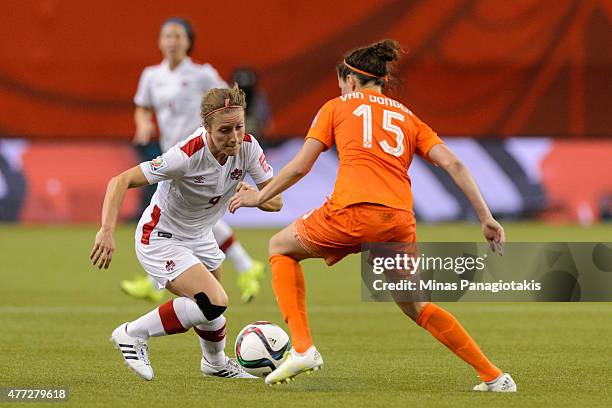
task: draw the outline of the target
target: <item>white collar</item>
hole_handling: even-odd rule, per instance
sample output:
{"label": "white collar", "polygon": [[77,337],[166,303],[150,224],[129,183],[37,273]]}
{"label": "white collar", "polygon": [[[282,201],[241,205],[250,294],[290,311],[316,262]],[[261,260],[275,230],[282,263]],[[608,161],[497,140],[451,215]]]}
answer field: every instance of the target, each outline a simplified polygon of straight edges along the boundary
{"label": "white collar", "polygon": [[192,64],[191,57],[187,56],[173,69],[175,70],[170,70],[169,63],[169,61],[165,59],[163,60],[161,65],[170,72],[175,73],[175,72],[179,72],[183,69],[188,66]]}

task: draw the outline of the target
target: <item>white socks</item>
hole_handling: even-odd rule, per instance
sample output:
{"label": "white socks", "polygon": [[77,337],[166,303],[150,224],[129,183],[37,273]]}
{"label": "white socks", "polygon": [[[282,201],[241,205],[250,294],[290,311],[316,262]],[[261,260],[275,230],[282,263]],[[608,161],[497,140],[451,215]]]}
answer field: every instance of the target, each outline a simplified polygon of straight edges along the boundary
{"label": "white socks", "polygon": [[234,242],[228,249],[225,253],[228,258],[233,263],[234,267],[239,274],[247,271],[252,268],[253,264],[252,259],[246,251],[238,241],[234,241]]}
{"label": "white socks", "polygon": [[215,365],[224,365],[226,357],[224,351],[226,343],[226,319],[222,314],[221,316],[209,322],[203,323],[196,326],[194,328],[199,337],[201,347],[203,355],[210,364]]}
{"label": "white socks", "polygon": [[203,354],[207,361],[214,365],[220,365],[225,363],[225,317],[222,315],[211,321],[207,320],[197,304],[191,299],[184,297],[180,297],[162,304],[157,308],[135,320],[127,325],[127,335],[146,339],[153,337],[182,333],[193,327],[199,337]]}
{"label": "white socks", "polygon": [[231,227],[224,221],[220,220],[213,227],[213,234],[221,250],[225,253],[227,258],[231,261],[234,267],[238,273],[242,273],[252,268],[253,264],[252,258],[250,256],[238,241],[236,241]]}

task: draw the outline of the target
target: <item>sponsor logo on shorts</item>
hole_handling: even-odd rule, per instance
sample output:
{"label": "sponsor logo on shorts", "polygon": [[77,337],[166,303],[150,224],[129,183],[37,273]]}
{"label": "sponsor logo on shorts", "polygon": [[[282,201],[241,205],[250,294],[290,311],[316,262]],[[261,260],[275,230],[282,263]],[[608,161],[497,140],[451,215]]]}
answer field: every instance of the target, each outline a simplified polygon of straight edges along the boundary
{"label": "sponsor logo on shorts", "polygon": [[243,173],[244,172],[240,169],[236,168],[237,169],[234,169],[230,175],[230,178],[233,180],[239,180]]}
{"label": "sponsor logo on shorts", "polygon": [[156,171],[161,169],[167,166],[167,164],[163,156],[159,156],[154,159],[150,161],[150,166],[151,170]]}
{"label": "sponsor logo on shorts", "polygon": [[168,272],[170,272],[174,270],[176,266],[175,262],[171,260],[168,260],[165,267]]}

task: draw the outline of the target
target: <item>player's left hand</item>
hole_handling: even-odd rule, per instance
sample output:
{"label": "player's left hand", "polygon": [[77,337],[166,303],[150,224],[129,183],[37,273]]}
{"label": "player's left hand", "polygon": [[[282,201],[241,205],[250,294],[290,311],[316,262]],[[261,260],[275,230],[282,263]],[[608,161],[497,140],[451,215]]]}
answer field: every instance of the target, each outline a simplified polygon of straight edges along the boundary
{"label": "player's left hand", "polygon": [[93,265],[98,267],[100,269],[108,269],[112,259],[112,256],[115,250],[115,244],[113,230],[101,227],[96,235],[94,245],[90,254],[90,259]]}
{"label": "player's left hand", "polygon": [[242,182],[237,186],[236,193],[232,198],[229,203],[228,210],[229,208],[230,213],[235,213],[236,210],[241,207],[257,207],[260,203],[260,193],[255,187],[243,182]]}
{"label": "player's left hand", "polygon": [[489,243],[491,250],[498,253],[503,257],[503,253],[505,241],[505,234],[504,229],[498,221],[491,217],[482,222],[482,231],[485,238]]}

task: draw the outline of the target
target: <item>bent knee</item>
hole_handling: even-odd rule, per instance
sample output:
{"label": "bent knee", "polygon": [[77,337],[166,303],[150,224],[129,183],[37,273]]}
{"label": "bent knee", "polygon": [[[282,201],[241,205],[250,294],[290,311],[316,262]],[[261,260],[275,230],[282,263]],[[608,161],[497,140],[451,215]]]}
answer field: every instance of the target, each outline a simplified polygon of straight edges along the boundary
{"label": "bent knee", "polygon": [[227,307],[228,303],[228,297],[226,293],[223,289],[212,291],[211,292],[211,293],[206,294],[207,298],[208,298],[210,303],[214,305],[225,307]]}
{"label": "bent knee", "polygon": [[270,239],[269,244],[269,256],[276,255],[284,255],[285,253],[284,249],[286,249],[284,244],[283,241],[281,233],[277,233]]}
{"label": "bent knee", "polygon": [[215,305],[226,307],[227,307],[229,302],[228,297],[225,291],[221,291],[211,298],[211,303]]}
{"label": "bent knee", "polygon": [[[227,307],[227,297],[224,293],[222,297],[221,295],[217,295],[210,297],[203,292],[200,292],[194,295],[194,299],[196,303],[202,312],[204,316],[208,321],[212,321],[222,315],[225,311]],[[225,297],[225,300],[222,298]]]}

